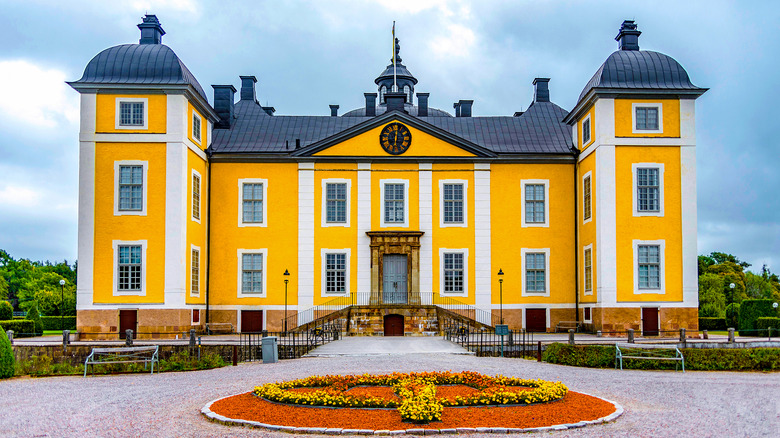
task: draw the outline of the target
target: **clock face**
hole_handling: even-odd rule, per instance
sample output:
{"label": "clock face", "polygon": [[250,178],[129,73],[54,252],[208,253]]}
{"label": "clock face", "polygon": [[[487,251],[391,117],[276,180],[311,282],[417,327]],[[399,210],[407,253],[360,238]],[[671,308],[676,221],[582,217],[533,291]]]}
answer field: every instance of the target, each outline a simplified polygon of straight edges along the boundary
{"label": "clock face", "polygon": [[399,155],[405,152],[410,147],[412,139],[411,133],[408,128],[400,123],[395,122],[385,126],[380,134],[380,144],[385,151],[393,155]]}

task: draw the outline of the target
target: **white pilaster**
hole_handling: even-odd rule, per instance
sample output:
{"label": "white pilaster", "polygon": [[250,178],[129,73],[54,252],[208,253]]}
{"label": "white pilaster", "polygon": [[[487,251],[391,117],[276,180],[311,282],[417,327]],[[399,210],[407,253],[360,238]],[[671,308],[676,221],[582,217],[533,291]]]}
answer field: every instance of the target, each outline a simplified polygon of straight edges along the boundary
{"label": "white pilaster", "polygon": [[606,306],[617,303],[616,237],[616,187],[615,164],[615,145],[601,145],[596,149],[596,171],[594,192],[596,196],[595,211],[597,249],[596,253],[597,265],[597,301]]}
{"label": "white pilaster", "polygon": [[681,160],[681,213],[682,247],[683,300],[683,307],[698,307],[698,272],[697,249],[697,210],[695,132],[695,101],[691,99],[682,99],[680,103],[681,125],[681,137],[685,144],[680,150]]}
{"label": "white pilaster", "polygon": [[[95,201],[95,141],[80,141],[79,148],[79,177],[78,254],[79,265],[77,287],[77,310],[82,310],[92,306],[93,300],[94,241]],[[96,95],[83,93],[80,97],[80,134],[94,135],[96,120]]]}
{"label": "white pilaster", "polygon": [[357,281],[357,289],[353,292],[357,292],[359,297],[367,297],[371,290],[371,260],[370,237],[365,233],[371,230],[371,163],[358,163],[357,182]]}
{"label": "white pilaster", "polygon": [[420,230],[424,233],[421,237],[420,242],[420,257],[419,264],[420,286],[420,295],[423,300],[422,304],[433,304],[426,301],[433,298],[431,294],[433,287],[433,249],[432,245],[433,223],[433,200],[432,163],[419,163],[419,216]]}
{"label": "white pilaster", "polygon": [[164,285],[165,303],[167,307],[177,308],[185,306],[186,286],[186,272],[188,257],[186,243],[188,210],[187,206],[188,194],[187,152],[188,148],[185,142],[187,130],[187,99],[182,95],[168,94],[167,99],[167,120],[166,133],[179,141],[170,141],[166,143],[165,226],[165,278]]}
{"label": "white pilaster", "polygon": [[[313,307],[314,295],[314,218],[315,214],[314,207],[314,162],[301,162],[298,168],[298,198],[299,202],[298,211],[299,215],[298,220],[298,308],[300,312]],[[299,319],[299,323],[304,323],[309,321]]]}
{"label": "white pilaster", "polygon": [[[491,202],[490,163],[474,163],[474,207],[475,217],[474,221],[475,235],[475,307],[491,312],[493,306],[491,297],[492,283],[491,234]],[[480,321],[484,323],[490,323],[490,321]]]}

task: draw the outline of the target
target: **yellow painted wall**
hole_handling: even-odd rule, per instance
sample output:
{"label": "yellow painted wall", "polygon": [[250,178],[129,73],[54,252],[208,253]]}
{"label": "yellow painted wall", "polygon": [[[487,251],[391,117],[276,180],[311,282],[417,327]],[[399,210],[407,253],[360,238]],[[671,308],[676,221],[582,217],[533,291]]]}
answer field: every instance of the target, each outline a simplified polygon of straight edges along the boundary
{"label": "yellow painted wall", "polygon": [[[188,111],[187,115],[188,121],[187,136],[195,145],[199,145],[201,149],[205,150],[208,147],[207,142],[207,135],[208,119],[203,116],[192,104],[192,103],[188,101]],[[192,124],[193,122],[193,113],[197,114],[201,119],[201,140],[197,141],[193,136]]]}
{"label": "yellow painted wall", "polygon": [[[211,229],[213,246],[211,255],[210,286],[210,304],[215,305],[284,305],[284,272],[286,268],[290,273],[288,289],[288,304],[297,305],[298,205],[298,176],[297,163],[212,163],[212,205],[213,211]],[[238,298],[238,257],[237,252],[238,248],[249,249],[267,248],[265,298]],[[267,194],[264,207],[267,212],[267,227],[238,227],[239,195],[238,180],[244,178],[260,178],[268,180]]]}
{"label": "yellow painted wall", "polygon": [[[97,94],[96,103],[96,132],[101,133],[166,133],[167,108],[167,97],[163,94]],[[116,129],[116,99],[121,97],[134,98],[144,98],[148,99],[148,103],[147,114],[149,119],[147,129]]]}
{"label": "yellow painted wall", "polygon": [[[499,268],[504,272],[503,303],[570,303],[574,301],[574,249],[574,230],[573,167],[569,164],[492,164],[491,169],[491,233],[492,272],[498,272]],[[521,297],[523,264],[521,258],[521,248],[550,248],[550,263],[548,271],[550,278],[550,297]],[[521,227],[521,179],[549,179],[549,227]],[[497,277],[493,275],[492,302],[499,305],[499,285]]]}
{"label": "yellow painted wall", "polygon": [[[315,225],[314,260],[314,306],[339,296],[323,294],[323,286],[322,271],[324,261],[321,252],[321,248],[332,249],[350,249],[349,283],[349,292],[357,292],[357,273],[358,269],[357,258],[357,165],[353,163],[317,163],[315,167],[314,196]],[[322,202],[325,195],[323,185],[323,179],[350,179],[349,212],[349,227],[339,226],[322,227],[324,211]],[[292,219],[297,221],[297,217]]]}
{"label": "yellow painted wall", "polygon": [[[188,150],[187,156],[188,164],[188,207],[186,212],[187,234],[187,252],[186,277],[187,287],[186,304],[204,304],[206,287],[205,280],[207,257],[207,237],[206,233],[208,217],[208,164],[192,150]],[[192,296],[192,286],[190,266],[191,260],[191,244],[200,248],[199,292],[198,296]],[[192,169],[199,173],[201,178],[200,191],[200,221],[195,220],[192,214],[193,176]]]}
{"label": "yellow painted wall", "polygon": [[[468,284],[467,297],[453,296],[458,301],[469,304],[474,304],[475,300],[475,220],[474,175],[473,164],[469,163],[448,164],[436,163],[433,167],[432,175],[433,213],[432,243],[433,251],[433,290],[436,294],[441,292],[442,271],[441,271],[440,248],[455,249],[468,249],[468,263],[466,267],[468,271]],[[441,227],[441,217],[443,213],[441,206],[440,180],[465,180],[467,185],[466,196],[466,227],[449,226]]]}
{"label": "yellow painted wall", "polygon": [[[97,143],[95,147],[95,208],[94,259],[94,303],[162,303],[164,299],[165,234],[165,207],[166,145],[159,143]],[[113,296],[114,287],[113,282],[114,258],[112,240],[134,241],[139,240],[147,240],[146,264],[146,296]],[[114,163],[123,160],[148,161],[147,192],[147,216],[128,215],[114,216],[114,200],[116,196],[114,180]]]}
{"label": "yellow painted wall", "polygon": [[[615,99],[615,137],[680,137],[680,107],[679,100],[673,99]],[[633,116],[632,103],[662,103],[663,133],[633,133]]]}
{"label": "yellow painted wall", "polygon": [[[381,146],[379,139],[381,132],[385,125],[367,131],[360,135],[328,148],[315,154],[315,156],[365,156],[396,157],[386,152]],[[412,141],[409,149],[397,157],[424,156],[443,156],[472,157],[474,154],[438,139],[424,132],[407,125],[412,135]]]}
{"label": "yellow painted wall", "polygon": [[[682,301],[682,261],[680,149],[676,147],[643,147],[617,146],[615,151],[617,220],[616,235],[617,301]],[[634,294],[634,280],[633,276],[634,264],[632,239],[641,240],[665,240],[665,294],[654,294],[650,293]],[[632,163],[664,163],[664,217],[634,217],[632,202],[633,191],[632,172]]]}
{"label": "yellow painted wall", "polygon": [[[596,253],[597,249],[596,220],[596,176],[595,151],[579,163],[578,180],[578,204],[579,248],[578,258],[580,267],[578,272],[580,301],[588,303],[597,301],[597,260]],[[585,296],[584,267],[584,247],[592,244],[592,248],[591,252],[592,256],[592,294]],[[591,172],[591,221],[584,223],[583,209],[584,205],[583,196],[583,177],[587,172]]]}
{"label": "yellow painted wall", "polygon": [[[387,231],[412,231],[419,230],[419,177],[418,173],[419,165],[415,163],[389,162],[391,163],[376,163],[372,164],[372,176],[371,189],[372,209],[371,222],[372,230]],[[380,219],[384,213],[381,200],[381,192],[382,180],[387,180],[390,179],[408,180],[408,211],[406,212],[408,216],[408,227],[399,226],[385,227],[380,227]]]}
{"label": "yellow painted wall", "polygon": [[[590,146],[594,144],[596,131],[595,126],[596,121],[595,114],[595,106],[591,106],[580,118],[577,123],[577,136],[579,149],[583,150]],[[587,143],[583,145],[583,138],[582,123],[586,117],[590,116],[590,127],[591,135],[590,139]]]}

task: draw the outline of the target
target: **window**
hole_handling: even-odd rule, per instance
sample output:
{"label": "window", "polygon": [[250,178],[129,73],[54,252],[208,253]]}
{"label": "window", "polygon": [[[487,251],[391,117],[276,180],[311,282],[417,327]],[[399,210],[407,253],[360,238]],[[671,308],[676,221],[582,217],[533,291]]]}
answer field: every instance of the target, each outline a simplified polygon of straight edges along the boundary
{"label": "window", "polygon": [[379,103],[385,103],[385,95],[387,91],[386,85],[385,87],[384,85],[380,87],[379,92]]}
{"label": "window", "polygon": [[267,227],[267,210],[266,205],[268,184],[266,179],[238,179],[239,192],[238,227]]}
{"label": "window", "polygon": [[440,180],[440,195],[441,221],[440,225],[443,227],[452,226],[466,226],[466,216],[465,201],[467,182],[462,180]]}
{"label": "window", "polygon": [[592,292],[592,249],[589,244],[589,246],[585,248],[584,253],[584,290],[587,292]]}
{"label": "window", "polygon": [[346,223],[347,219],[347,183],[326,183],[326,221],[329,223]]}
{"label": "window", "polygon": [[142,277],[142,249],[141,245],[120,245],[118,248],[118,291],[141,291],[142,287],[141,281]]}
{"label": "window", "polygon": [[406,102],[408,103],[412,103],[412,98],[411,89],[408,85],[404,85],[403,90],[403,91],[406,96]]}
{"label": "window", "polygon": [[382,201],[383,209],[380,226],[385,227],[408,227],[408,218],[406,212],[408,208],[408,181],[404,180],[380,180],[382,192]]}
{"label": "window", "polygon": [[662,110],[662,103],[632,103],[633,113],[633,133],[663,133]]}
{"label": "window", "polygon": [[440,293],[444,295],[468,296],[468,249],[464,248],[454,249],[440,248],[439,252],[440,274]]}
{"label": "window", "polygon": [[665,240],[659,240],[649,241],[633,240],[634,266],[634,293],[639,294],[646,293],[661,294],[665,293],[664,264]]}
{"label": "window", "polygon": [[200,219],[200,202],[201,180],[199,173],[193,170],[192,179],[192,218],[197,221],[201,220]]}
{"label": "window", "polygon": [[142,211],[144,202],[144,189],[143,185],[144,175],[144,169],[142,165],[119,165],[119,170],[118,211]]}
{"label": "window", "polygon": [[582,122],[582,145],[584,146],[590,143],[591,137],[591,119],[589,114]]}
{"label": "window", "polygon": [[347,263],[347,255],[343,253],[328,253],[325,260],[326,266],[326,285],[325,292],[329,294],[344,294],[347,292],[346,287]]}
{"label": "window", "polygon": [[548,227],[548,191],[549,184],[548,180],[521,180],[521,187],[522,221],[522,227]]}
{"label": "window", "polygon": [[585,176],[583,180],[583,221],[585,222],[591,220],[592,201],[591,180],[591,176],[589,171]]}
{"label": "window", "polygon": [[245,253],[241,255],[241,294],[263,294],[264,270],[263,264],[264,254],[262,253]]}
{"label": "window", "polygon": [[525,258],[526,264],[526,291],[534,293],[538,292],[542,293],[546,292],[545,282],[546,272],[545,253],[527,253]]}
{"label": "window", "polygon": [[199,296],[200,272],[200,253],[199,248],[193,247],[191,250],[191,296]]}
{"label": "window", "polygon": [[201,131],[202,133],[201,124],[201,117],[193,110],[192,125],[192,136],[195,141],[199,143],[201,142]]}
{"label": "window", "polygon": [[147,112],[148,98],[134,98],[122,97],[116,99],[115,129],[123,130],[142,130],[147,129]]}
{"label": "window", "polygon": [[657,168],[637,168],[637,185],[638,211],[651,212],[656,212],[660,210],[659,201],[659,172]]}

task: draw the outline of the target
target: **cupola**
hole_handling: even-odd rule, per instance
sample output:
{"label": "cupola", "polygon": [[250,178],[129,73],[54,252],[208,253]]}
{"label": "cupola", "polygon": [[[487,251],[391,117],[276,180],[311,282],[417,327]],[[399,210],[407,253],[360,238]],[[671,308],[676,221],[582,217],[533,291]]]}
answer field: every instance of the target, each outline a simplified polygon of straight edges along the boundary
{"label": "cupola", "polygon": [[139,40],[139,44],[161,44],[162,37],[165,33],[156,15],[147,14],[142,19],[142,23],[137,25],[141,32],[141,39]]}

